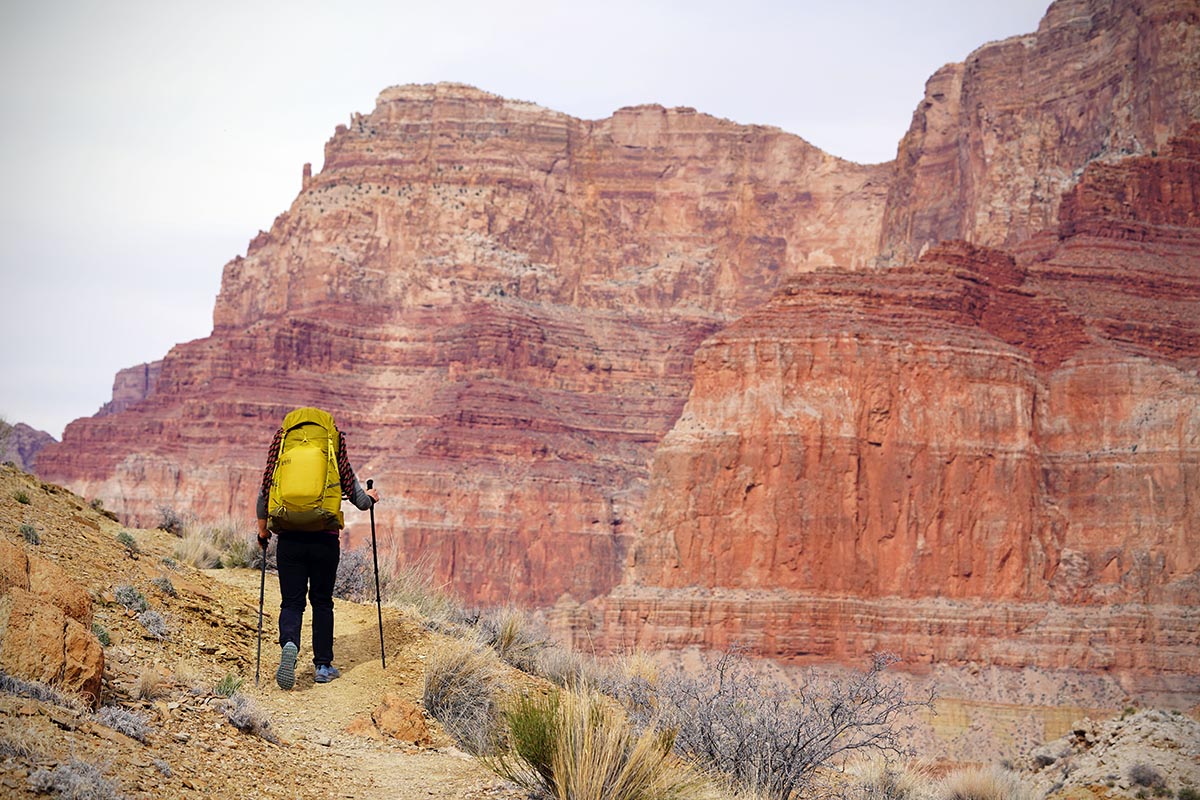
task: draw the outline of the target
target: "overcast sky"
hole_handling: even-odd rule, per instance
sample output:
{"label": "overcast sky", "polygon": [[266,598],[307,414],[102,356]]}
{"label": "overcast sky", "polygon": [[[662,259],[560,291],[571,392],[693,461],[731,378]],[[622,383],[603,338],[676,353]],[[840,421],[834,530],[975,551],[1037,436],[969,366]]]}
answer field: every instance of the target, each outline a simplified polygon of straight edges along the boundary
{"label": "overcast sky", "polygon": [[353,112],[370,112],[381,89],[396,84],[456,81],[588,119],[604,118],[622,106],[650,103],[687,106],[741,123],[777,125],[837,155],[864,163],[891,160],[932,71],[988,42],[1035,30],[1049,0],[913,0],[625,2],[297,2],[4,0],[0,5],[1,108],[0,161],[4,182],[0,222],[4,312],[0,317],[0,416],[60,436],[67,421],[94,413],[109,397],[116,370],[163,357],[173,344],[207,336],[223,265],[289,206],[299,190],[303,162],[321,168],[324,143]]}

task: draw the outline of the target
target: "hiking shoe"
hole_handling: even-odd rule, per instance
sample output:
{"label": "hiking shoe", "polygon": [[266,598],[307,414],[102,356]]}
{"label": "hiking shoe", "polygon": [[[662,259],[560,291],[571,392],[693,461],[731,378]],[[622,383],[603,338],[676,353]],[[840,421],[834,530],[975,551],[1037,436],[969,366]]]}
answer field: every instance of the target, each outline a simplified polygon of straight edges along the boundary
{"label": "hiking shoe", "polygon": [[276,681],[280,688],[288,690],[293,688],[295,681],[295,669],[298,653],[298,646],[289,641],[282,648],[281,660],[276,673]]}
{"label": "hiking shoe", "polygon": [[331,665],[320,665],[316,667],[315,678],[315,683],[326,683],[340,677],[340,671]]}

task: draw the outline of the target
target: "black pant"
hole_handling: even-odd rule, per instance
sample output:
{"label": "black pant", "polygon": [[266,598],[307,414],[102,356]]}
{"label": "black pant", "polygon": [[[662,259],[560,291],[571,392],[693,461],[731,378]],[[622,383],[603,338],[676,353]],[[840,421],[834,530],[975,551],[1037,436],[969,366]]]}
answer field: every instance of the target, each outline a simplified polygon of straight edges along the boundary
{"label": "black pant", "polygon": [[333,592],[340,555],[338,534],[331,532],[308,532],[282,531],[278,534],[277,561],[281,598],[279,622],[280,646],[291,640],[299,648],[302,622],[307,594],[313,610],[312,639],[313,662],[316,666],[331,665],[333,660],[333,633],[334,623]]}

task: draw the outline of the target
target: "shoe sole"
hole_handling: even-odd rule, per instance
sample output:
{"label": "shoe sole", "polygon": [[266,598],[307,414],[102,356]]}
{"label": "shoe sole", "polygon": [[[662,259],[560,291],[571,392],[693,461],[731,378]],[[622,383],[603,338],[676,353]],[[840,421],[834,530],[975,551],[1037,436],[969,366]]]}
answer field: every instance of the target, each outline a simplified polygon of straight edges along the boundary
{"label": "shoe sole", "polygon": [[280,688],[288,690],[293,688],[295,681],[295,669],[298,653],[298,647],[289,641],[282,649],[281,661],[276,673],[276,681]]}

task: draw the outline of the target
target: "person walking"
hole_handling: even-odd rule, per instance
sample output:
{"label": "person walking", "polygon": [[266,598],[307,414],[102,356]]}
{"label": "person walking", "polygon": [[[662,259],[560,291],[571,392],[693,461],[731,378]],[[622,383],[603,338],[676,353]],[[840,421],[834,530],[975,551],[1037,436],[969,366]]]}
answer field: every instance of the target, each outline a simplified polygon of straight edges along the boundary
{"label": "person walking", "polygon": [[369,510],[381,498],[377,489],[362,490],[347,457],[345,436],[338,430],[330,413],[307,406],[292,411],[285,417],[270,446],[256,507],[259,545],[266,551],[272,532],[278,536],[277,563],[281,599],[279,622],[280,661],[275,680],[282,689],[290,690],[294,685],[306,596],[312,607],[311,646],[316,683],[326,683],[340,676],[340,672],[333,664],[334,605],[332,597],[340,555],[339,532],[345,526],[340,504],[344,496],[361,510]]}

